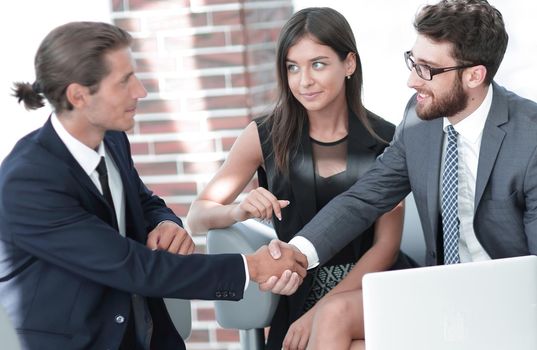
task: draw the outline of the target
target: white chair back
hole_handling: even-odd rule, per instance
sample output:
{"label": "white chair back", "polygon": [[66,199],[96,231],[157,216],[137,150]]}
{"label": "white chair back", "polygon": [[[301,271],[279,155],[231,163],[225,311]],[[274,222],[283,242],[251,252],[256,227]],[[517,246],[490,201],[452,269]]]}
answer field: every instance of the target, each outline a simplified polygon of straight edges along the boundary
{"label": "white chair back", "polygon": [[184,341],[191,335],[191,300],[175,299],[171,299],[165,298],[164,301],[169,314],[175,327],[181,336]]}
{"label": "white chair back", "polygon": [[21,349],[21,347],[15,330],[9,318],[4,309],[0,305],[0,348],[5,349],[13,350],[17,350]]}
{"label": "white chair back", "polygon": [[[265,340],[263,328],[269,326],[278,303],[279,296],[271,293],[260,291],[257,283],[250,281],[249,285],[244,294],[244,298],[238,302],[230,301],[215,301],[216,320],[222,328],[239,329],[240,334],[241,350],[263,350]],[[273,239],[277,238],[275,231],[272,227],[251,219],[223,229],[213,229],[208,232],[207,239],[207,250],[209,254],[232,253],[238,253],[249,254],[254,252],[260,247],[267,244]]]}

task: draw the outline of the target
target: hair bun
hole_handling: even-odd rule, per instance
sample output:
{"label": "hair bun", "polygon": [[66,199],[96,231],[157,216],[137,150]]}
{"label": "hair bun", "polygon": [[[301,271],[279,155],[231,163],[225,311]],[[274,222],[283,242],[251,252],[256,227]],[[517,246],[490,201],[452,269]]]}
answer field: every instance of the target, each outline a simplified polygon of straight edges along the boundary
{"label": "hair bun", "polygon": [[42,89],[42,88],[38,81],[35,81],[32,85],[32,89],[35,93],[39,94],[43,92]]}

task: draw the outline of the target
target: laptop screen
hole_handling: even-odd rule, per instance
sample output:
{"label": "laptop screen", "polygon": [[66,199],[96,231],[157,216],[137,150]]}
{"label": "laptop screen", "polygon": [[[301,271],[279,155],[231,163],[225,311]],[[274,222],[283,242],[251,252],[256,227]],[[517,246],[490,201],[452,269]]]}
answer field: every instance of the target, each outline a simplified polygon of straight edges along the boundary
{"label": "laptop screen", "polygon": [[537,350],[537,256],[519,257],[453,265],[425,267],[412,269],[371,273],[364,276],[363,283],[365,342],[367,350],[502,350],[510,349],[523,350]]}

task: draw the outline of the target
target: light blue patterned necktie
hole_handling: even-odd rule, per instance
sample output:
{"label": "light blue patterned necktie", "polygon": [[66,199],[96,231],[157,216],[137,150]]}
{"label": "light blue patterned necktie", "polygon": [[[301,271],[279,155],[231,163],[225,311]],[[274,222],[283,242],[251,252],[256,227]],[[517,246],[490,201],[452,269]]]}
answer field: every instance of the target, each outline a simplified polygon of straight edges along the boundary
{"label": "light blue patterned necktie", "polygon": [[447,132],[448,142],[444,162],[444,168],[442,178],[442,214],[443,234],[444,256],[444,264],[453,264],[460,263],[459,250],[458,252],[459,230],[458,203],[458,161],[457,138],[458,134],[455,130],[452,125],[448,125]]}

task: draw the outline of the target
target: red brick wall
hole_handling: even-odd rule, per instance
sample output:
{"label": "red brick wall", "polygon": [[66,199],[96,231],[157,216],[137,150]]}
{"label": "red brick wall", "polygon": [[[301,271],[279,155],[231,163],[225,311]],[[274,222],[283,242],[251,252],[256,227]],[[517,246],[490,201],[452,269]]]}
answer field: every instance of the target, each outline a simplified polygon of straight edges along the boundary
{"label": "red brick wall", "polygon": [[[192,201],[222,163],[235,139],[252,118],[269,109],[275,86],[275,44],[280,28],[292,13],[292,0],[111,0],[113,22],[130,32],[134,38],[133,52],[140,77],[149,94],[139,105],[135,128],[130,135],[134,161],[143,180],[153,191],[165,199],[167,203],[180,217],[184,218]],[[214,320],[213,302],[193,301],[193,332],[187,343],[188,349],[238,349],[238,331],[221,329]],[[205,237],[197,236],[195,240],[199,251],[204,251]]]}

